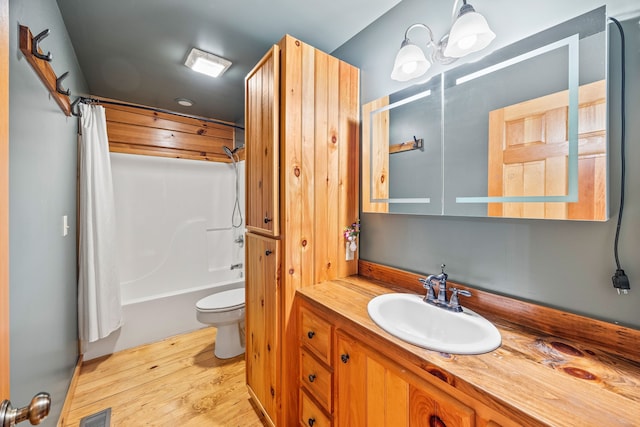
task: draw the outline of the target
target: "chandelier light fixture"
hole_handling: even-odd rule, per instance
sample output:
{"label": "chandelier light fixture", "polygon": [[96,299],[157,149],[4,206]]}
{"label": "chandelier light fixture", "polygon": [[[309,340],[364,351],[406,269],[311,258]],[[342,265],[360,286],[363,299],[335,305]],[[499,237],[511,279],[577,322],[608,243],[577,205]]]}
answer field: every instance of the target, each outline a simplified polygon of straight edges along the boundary
{"label": "chandelier light fixture", "polygon": [[[463,4],[448,34],[444,35],[436,44],[431,28],[424,24],[418,23],[409,26],[405,32],[404,39],[396,56],[391,76],[394,81],[408,81],[419,77],[425,74],[433,63],[449,64],[469,54],[483,49],[488,46],[496,36],[490,28],[485,18],[472,7],[466,0],[462,0]],[[432,50],[428,60],[424,52],[418,45],[411,42],[407,35],[413,28],[423,28],[428,31],[429,39],[426,46]]]}

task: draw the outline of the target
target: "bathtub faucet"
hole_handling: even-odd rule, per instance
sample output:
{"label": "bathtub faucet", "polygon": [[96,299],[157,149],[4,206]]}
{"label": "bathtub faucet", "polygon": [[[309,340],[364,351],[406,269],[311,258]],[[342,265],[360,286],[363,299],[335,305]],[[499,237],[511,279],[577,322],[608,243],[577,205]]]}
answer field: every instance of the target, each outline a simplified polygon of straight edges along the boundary
{"label": "bathtub faucet", "polygon": [[230,268],[232,270],[236,269],[240,269],[243,268],[243,264],[242,263],[238,263],[236,264],[232,264]]}

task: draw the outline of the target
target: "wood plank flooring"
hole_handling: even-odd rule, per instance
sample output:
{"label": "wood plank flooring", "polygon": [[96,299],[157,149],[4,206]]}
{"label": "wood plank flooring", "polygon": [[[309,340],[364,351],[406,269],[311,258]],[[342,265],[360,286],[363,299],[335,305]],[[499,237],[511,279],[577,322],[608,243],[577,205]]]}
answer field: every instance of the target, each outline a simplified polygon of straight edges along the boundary
{"label": "wood plank flooring", "polygon": [[216,328],[205,328],[194,332],[169,338],[157,343],[145,345],[86,362],[81,367],[75,392],[72,397],[68,416],[58,424],[64,427],[78,427],[81,418],[111,407],[111,427],[163,426],[262,427],[263,423],[259,414],[250,401],[245,382],[245,366],[244,355],[228,360],[217,359],[213,353]]}

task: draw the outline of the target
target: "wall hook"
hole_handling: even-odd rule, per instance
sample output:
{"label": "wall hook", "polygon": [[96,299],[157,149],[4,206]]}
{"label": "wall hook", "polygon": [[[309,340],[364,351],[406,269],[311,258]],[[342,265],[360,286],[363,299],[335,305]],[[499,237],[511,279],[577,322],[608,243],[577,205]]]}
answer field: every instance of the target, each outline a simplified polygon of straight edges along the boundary
{"label": "wall hook", "polygon": [[70,91],[68,88],[67,90],[63,89],[61,82],[68,76],[69,72],[66,72],[56,79],[56,88],[57,92],[63,95],[70,96]]}
{"label": "wall hook", "polygon": [[422,151],[424,151],[424,141],[422,138],[418,139],[417,140],[416,136],[413,137],[414,141],[413,149],[419,149]]}
{"label": "wall hook", "polygon": [[50,34],[50,29],[46,29],[40,33],[32,38],[32,54],[38,58],[46,61],[51,62],[53,58],[51,52],[49,52],[45,55],[40,53],[38,49],[40,41],[46,37]]}

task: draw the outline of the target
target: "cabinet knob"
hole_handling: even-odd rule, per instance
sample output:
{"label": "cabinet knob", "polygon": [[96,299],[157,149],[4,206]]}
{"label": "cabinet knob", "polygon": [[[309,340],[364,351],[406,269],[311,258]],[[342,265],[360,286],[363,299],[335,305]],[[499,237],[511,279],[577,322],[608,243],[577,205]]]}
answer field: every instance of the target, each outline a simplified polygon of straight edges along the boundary
{"label": "cabinet knob", "polygon": [[311,339],[315,336],[315,332],[313,331],[308,331],[307,335],[309,339]]}
{"label": "cabinet knob", "polygon": [[264,223],[267,224],[272,221],[272,219],[266,216],[264,218]]}
{"label": "cabinet knob", "polygon": [[308,377],[309,382],[313,383],[315,381],[316,377],[316,375],[314,374],[310,374]]}
{"label": "cabinet knob", "polygon": [[265,253],[266,256],[268,256],[274,252],[270,250],[266,250]]}
{"label": "cabinet knob", "polygon": [[316,422],[314,418],[309,418],[308,421],[308,425],[311,427],[313,427],[315,423]]}
{"label": "cabinet knob", "polygon": [[342,354],[340,357],[342,362],[346,364],[349,360],[349,354]]}

